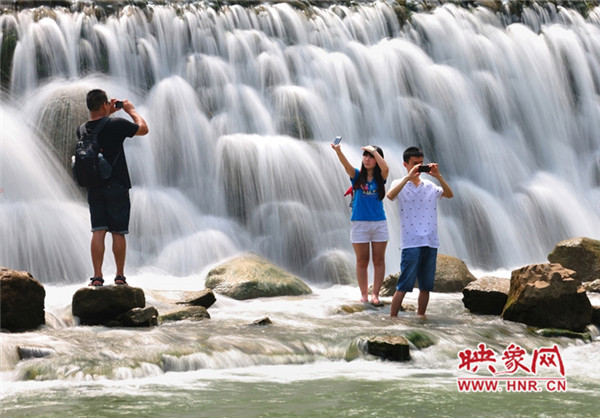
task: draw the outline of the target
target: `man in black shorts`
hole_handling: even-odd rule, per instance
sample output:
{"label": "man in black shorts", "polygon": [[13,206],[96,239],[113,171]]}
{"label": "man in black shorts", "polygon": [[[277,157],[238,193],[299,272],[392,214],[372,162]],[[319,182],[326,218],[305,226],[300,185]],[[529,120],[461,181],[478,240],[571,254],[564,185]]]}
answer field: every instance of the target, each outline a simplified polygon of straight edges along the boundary
{"label": "man in black shorts", "polygon": [[[106,93],[98,88],[87,93],[86,102],[90,117],[85,124],[85,129],[89,132],[93,131],[102,119],[109,116],[122,108],[131,118],[134,122],[118,117],[109,118],[98,135],[98,141],[105,159],[113,166],[110,178],[101,186],[88,188],[88,202],[90,210],[92,230],[91,253],[94,275],[90,280],[90,286],[102,286],[104,282],[102,268],[105,249],[105,237],[107,231],[111,233],[113,241],[112,250],[114,255],[116,267],[116,275],[114,281],[116,285],[127,285],[124,270],[126,254],[126,241],[125,236],[128,232],[130,209],[129,190],[131,186],[123,145],[124,140],[129,137],[145,135],[149,132],[146,122],[136,111],[133,104],[127,100],[121,102],[114,99],[108,100]],[[78,128],[77,133],[79,139],[80,133]]]}

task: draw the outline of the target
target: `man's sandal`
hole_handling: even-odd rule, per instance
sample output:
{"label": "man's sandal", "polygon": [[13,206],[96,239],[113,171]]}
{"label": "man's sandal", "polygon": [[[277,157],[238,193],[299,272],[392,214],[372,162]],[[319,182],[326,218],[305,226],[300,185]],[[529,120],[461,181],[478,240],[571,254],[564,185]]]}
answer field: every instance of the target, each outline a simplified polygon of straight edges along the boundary
{"label": "man's sandal", "polygon": [[104,281],[103,278],[99,277],[91,277],[90,280],[89,286],[100,287],[98,286],[103,286]]}
{"label": "man's sandal", "polygon": [[114,284],[116,285],[123,286],[123,285],[127,286],[129,284],[126,282],[126,278],[123,276],[116,276],[114,280]]}

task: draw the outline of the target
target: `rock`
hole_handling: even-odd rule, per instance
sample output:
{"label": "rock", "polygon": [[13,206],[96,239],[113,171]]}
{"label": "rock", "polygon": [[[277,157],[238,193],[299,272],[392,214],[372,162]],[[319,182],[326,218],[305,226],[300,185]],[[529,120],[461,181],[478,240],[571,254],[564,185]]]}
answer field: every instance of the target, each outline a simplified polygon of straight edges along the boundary
{"label": "rock", "polygon": [[[438,254],[436,263],[436,273],[433,292],[459,292],[471,282],[476,280],[463,261],[454,257],[442,254]],[[380,296],[385,297],[392,296],[395,292],[399,277],[399,273],[388,276],[384,280],[380,292]],[[372,286],[369,286],[369,293],[372,293]],[[415,282],[415,288],[418,288],[418,282]]]}
{"label": "rock", "polygon": [[584,237],[580,237],[559,242],[547,257],[550,263],[557,263],[568,269],[573,270],[577,272],[577,277],[583,282],[591,282],[600,279],[600,241]]}
{"label": "rock", "polygon": [[[44,307],[45,291],[44,286],[28,272],[14,270],[4,267],[0,267],[0,328],[13,332],[18,332],[36,329],[45,324],[45,311]],[[2,245],[9,245],[5,243]]]}
{"label": "rock", "polygon": [[535,330],[535,334],[540,335],[544,337],[550,338],[559,337],[563,337],[575,339],[580,339],[586,342],[591,342],[592,340],[591,334],[588,332],[578,332],[562,329],[546,328]]}
{"label": "rock", "polygon": [[592,314],[591,304],[583,287],[580,280],[575,277],[576,273],[557,264],[538,264],[523,267],[512,272],[508,299],[501,316],[506,320],[524,323],[531,326],[546,328],[558,328],[581,332],[590,322]]}
{"label": "rock", "polygon": [[385,336],[379,336],[363,338],[359,339],[358,344],[359,349],[366,353],[379,357],[385,360],[398,361],[409,361],[410,359],[409,344],[405,337],[399,336],[383,335]]}
{"label": "rock", "polygon": [[119,315],[113,320],[109,321],[106,325],[110,327],[147,327],[156,326],[158,323],[158,312],[155,307],[149,306],[151,307],[139,308],[133,308]]}
{"label": "rock", "polygon": [[350,260],[345,252],[338,250],[323,251],[309,263],[306,270],[306,275],[316,281],[334,284],[352,284],[356,282],[356,277],[354,265],[354,260]]}
{"label": "rock", "polygon": [[600,293],[600,279],[597,279],[592,282],[590,282],[584,283],[584,288],[585,288],[587,292],[591,292]]}
{"label": "rock", "polygon": [[20,360],[32,358],[42,358],[51,356],[57,352],[51,348],[41,347],[21,346],[17,346],[17,352]]}
{"label": "rock", "polygon": [[268,325],[272,325],[272,321],[267,317],[263,317],[252,322],[252,325],[264,326]]}
{"label": "rock", "polygon": [[470,283],[476,280],[476,278],[469,270],[465,263],[459,259],[448,255],[438,254],[437,258],[436,275],[434,285],[434,292],[460,292]]}
{"label": "rock", "polygon": [[489,315],[501,315],[508,298],[508,294],[510,286],[510,279],[491,277],[483,277],[470,283],[462,290],[463,296],[462,300],[464,305],[471,313]]}
{"label": "rock", "polygon": [[72,299],[72,313],[74,317],[78,317],[81,325],[106,325],[110,322],[115,320],[120,315],[132,309],[145,307],[145,296],[142,289],[130,286],[116,286],[115,285],[98,287],[90,286],[77,290]]}
{"label": "rock", "polygon": [[[382,297],[392,297],[395,293],[398,280],[399,276],[399,272],[395,274],[392,274],[384,278],[380,291],[379,296]],[[372,284],[369,288],[369,294],[373,293],[372,292]]]}
{"label": "rock", "polygon": [[591,324],[598,326],[600,326],[600,307],[598,306],[593,306],[592,309],[592,315]]}
{"label": "rock", "polygon": [[418,349],[423,349],[431,346],[435,344],[434,339],[428,334],[424,332],[414,330],[416,331],[410,331],[405,334],[405,338],[411,343]]}
{"label": "rock", "polygon": [[210,319],[210,315],[205,307],[201,306],[192,306],[173,312],[160,316],[160,321],[173,321],[186,320],[199,321],[205,319]]}
{"label": "rock", "polygon": [[243,300],[261,297],[290,296],[312,294],[310,287],[297,277],[257,255],[251,254],[245,254],[210,270],[205,281],[205,286],[216,292],[238,300]]}
{"label": "rock", "polygon": [[216,297],[211,289],[205,289],[198,292],[187,292],[185,296],[188,296],[185,301],[178,302],[178,304],[185,304],[195,306],[201,306],[207,309],[211,306],[216,302]]}

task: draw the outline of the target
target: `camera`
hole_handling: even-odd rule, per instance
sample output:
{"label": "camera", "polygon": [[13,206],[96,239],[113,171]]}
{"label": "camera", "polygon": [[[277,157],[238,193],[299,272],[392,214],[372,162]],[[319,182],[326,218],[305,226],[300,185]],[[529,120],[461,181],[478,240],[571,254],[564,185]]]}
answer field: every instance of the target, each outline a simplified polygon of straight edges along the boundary
{"label": "camera", "polygon": [[418,172],[429,172],[431,171],[431,167],[428,165],[420,165],[418,168]]}
{"label": "camera", "polygon": [[342,138],[341,136],[337,136],[334,140],[333,143],[334,145],[338,145],[341,142]]}
{"label": "camera", "polygon": [[123,102],[121,101],[116,101],[115,104],[115,108],[123,108]]}

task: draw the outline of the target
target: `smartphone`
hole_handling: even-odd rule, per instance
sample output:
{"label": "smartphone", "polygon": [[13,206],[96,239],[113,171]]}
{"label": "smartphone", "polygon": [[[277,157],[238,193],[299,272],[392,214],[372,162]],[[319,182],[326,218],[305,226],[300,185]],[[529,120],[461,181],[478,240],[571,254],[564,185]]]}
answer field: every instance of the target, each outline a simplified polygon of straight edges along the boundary
{"label": "smartphone", "polygon": [[431,171],[431,167],[427,165],[420,165],[418,169],[418,172],[429,172]]}
{"label": "smartphone", "polygon": [[123,102],[121,101],[116,101],[115,104],[115,108],[123,108]]}
{"label": "smartphone", "polygon": [[337,136],[333,142],[334,145],[338,145],[341,142],[342,138],[341,136]]}

